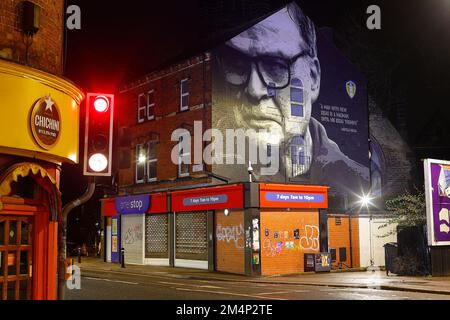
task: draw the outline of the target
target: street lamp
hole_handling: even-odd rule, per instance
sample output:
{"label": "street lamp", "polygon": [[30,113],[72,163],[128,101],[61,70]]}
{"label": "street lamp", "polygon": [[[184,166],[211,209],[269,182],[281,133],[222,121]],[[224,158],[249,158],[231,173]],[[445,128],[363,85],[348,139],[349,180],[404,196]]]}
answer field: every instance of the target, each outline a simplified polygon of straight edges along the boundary
{"label": "street lamp", "polygon": [[370,197],[370,194],[364,195],[364,193],[361,197],[360,195],[360,201],[359,201],[361,205],[362,208],[363,206],[367,208],[370,206],[368,205],[372,205],[372,204],[371,200],[374,199]]}

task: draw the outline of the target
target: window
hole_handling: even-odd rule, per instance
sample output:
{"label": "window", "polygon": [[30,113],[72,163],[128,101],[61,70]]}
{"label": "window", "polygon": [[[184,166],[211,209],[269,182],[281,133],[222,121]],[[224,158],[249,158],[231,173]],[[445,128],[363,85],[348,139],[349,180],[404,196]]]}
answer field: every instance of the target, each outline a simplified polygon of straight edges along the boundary
{"label": "window", "polygon": [[146,144],[140,144],[136,146],[136,183],[152,182],[157,180],[157,141],[150,141]]}
{"label": "window", "polygon": [[145,94],[140,94],[138,97],[138,106],[137,111],[138,119],[138,123],[141,123],[145,121],[146,115],[147,103],[146,99]]}
{"label": "window", "polygon": [[147,95],[147,120],[152,120],[154,119],[155,105],[154,94],[154,90],[150,90]]}
{"label": "window", "polygon": [[188,110],[189,106],[189,96],[188,83],[188,79],[182,79],[180,85],[180,111],[183,111]]}
{"label": "window", "polygon": [[190,143],[186,143],[187,146],[189,146],[189,150],[188,148],[183,148],[183,141],[185,141],[185,139],[189,139],[191,137],[187,134],[179,137],[179,150],[178,169],[178,173],[179,177],[184,177],[189,176],[189,164],[185,162],[190,158]]}
{"label": "window", "polygon": [[331,259],[333,263],[334,262],[336,261],[336,249],[334,248],[330,248]]}
{"label": "window", "polygon": [[307,154],[307,145],[303,137],[299,135],[292,137],[290,148],[290,153],[292,164],[293,176],[297,176],[302,174],[306,171],[310,164],[310,158]]}
{"label": "window", "polygon": [[150,182],[158,180],[157,179],[157,142],[155,141],[150,141],[148,144],[148,150],[147,169],[148,181]]}
{"label": "window", "polygon": [[150,90],[147,94],[141,93],[138,97],[138,106],[137,110],[138,118],[138,123],[142,123],[147,120],[152,120],[154,119],[155,109],[155,103],[154,90]]}
{"label": "window", "polygon": [[345,262],[347,260],[346,253],[346,249],[345,247],[343,248],[339,248],[339,261],[341,262]]}
{"label": "window", "polygon": [[145,181],[146,166],[145,165],[146,155],[145,148],[144,144],[140,144],[136,145],[136,170],[135,177],[136,183],[144,183]]}
{"label": "window", "polygon": [[290,97],[291,103],[291,115],[293,116],[304,117],[304,107],[303,86],[301,80],[297,78],[293,78],[291,81],[290,91],[291,99]]}

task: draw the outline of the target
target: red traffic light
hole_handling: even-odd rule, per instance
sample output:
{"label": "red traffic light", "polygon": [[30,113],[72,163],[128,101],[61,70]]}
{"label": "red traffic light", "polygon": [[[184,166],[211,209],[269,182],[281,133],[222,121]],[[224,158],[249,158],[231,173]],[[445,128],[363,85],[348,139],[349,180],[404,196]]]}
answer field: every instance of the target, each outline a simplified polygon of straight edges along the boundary
{"label": "red traffic light", "polygon": [[114,115],[114,95],[105,93],[87,93],[85,127],[84,167],[83,174],[90,176],[111,176],[112,172],[113,123]]}
{"label": "red traffic light", "polygon": [[94,107],[96,111],[101,112],[105,112],[108,110],[109,106],[109,100],[104,96],[96,96],[94,102]]}

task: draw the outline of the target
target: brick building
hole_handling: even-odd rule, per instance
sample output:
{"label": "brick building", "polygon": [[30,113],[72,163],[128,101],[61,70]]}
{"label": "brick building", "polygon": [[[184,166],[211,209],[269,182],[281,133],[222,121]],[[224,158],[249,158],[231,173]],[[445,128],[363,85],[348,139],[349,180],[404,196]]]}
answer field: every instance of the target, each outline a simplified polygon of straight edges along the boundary
{"label": "brick building", "polygon": [[[63,1],[55,0],[37,0],[33,2],[14,0],[0,1],[0,116],[2,120],[0,131],[0,299],[18,300],[22,299],[51,300],[57,298],[58,242],[61,229],[58,223],[61,217],[60,173],[62,163],[78,163],[79,106],[83,98],[83,93],[72,83],[62,77],[62,71],[64,12]],[[64,271],[59,273],[64,282]]]}
{"label": "brick building", "polygon": [[[119,196],[103,200],[102,213],[107,218],[106,257],[108,261],[118,262],[120,248],[124,247],[127,263],[172,265],[196,267],[251,275],[301,272],[305,270],[304,253],[330,252],[335,267],[357,267],[359,263],[358,219],[353,220],[350,227],[348,216],[343,216],[340,223],[327,223],[328,194],[329,186],[292,180],[285,177],[265,179],[257,174],[255,166],[254,182],[249,182],[246,162],[243,176],[241,164],[225,168],[203,161],[187,164],[180,161],[186,154],[195,158],[195,147],[199,142],[202,152],[208,148],[208,140],[195,142],[195,135],[203,136],[208,129],[223,129],[217,124],[226,117],[220,109],[223,87],[216,79],[217,53],[215,48],[155,71],[133,82],[125,84],[120,90],[117,101],[116,179]],[[185,137],[192,142],[188,149],[178,147]],[[283,18],[285,8],[268,17]],[[330,208],[338,218],[346,213],[336,208]],[[298,101],[295,108],[307,108],[305,101]],[[171,137],[180,128],[186,135]],[[291,93],[302,85],[297,85],[290,87]],[[137,210],[135,203],[141,204]]]}
{"label": "brick building", "polygon": [[[329,264],[336,268],[359,267],[360,259],[358,218],[350,218],[340,201],[328,201],[328,195],[338,193],[339,189],[332,184],[326,185],[323,178],[305,180],[300,177],[287,177],[284,170],[279,176],[265,178],[257,173],[260,168],[256,165],[252,183],[247,172],[248,162],[224,167],[202,161],[195,161],[195,147],[199,145],[204,153],[212,139],[195,140],[196,135],[202,136],[210,129],[223,129],[218,124],[233,117],[224,113],[224,95],[234,96],[217,78],[217,62],[221,46],[220,42],[217,47],[159,69],[121,87],[118,97],[117,135],[115,153],[115,182],[118,188],[118,196],[102,200],[102,212],[106,220],[106,260],[119,263],[120,248],[124,248],[127,263],[196,267],[252,275],[264,275],[301,272],[308,266],[304,254],[324,252],[329,253]],[[349,64],[326,42],[326,37],[317,35],[331,57],[338,57],[346,71],[342,73],[358,81],[358,98],[354,100],[343,82],[340,93],[353,108],[362,107],[358,114],[343,114],[343,118],[362,117],[361,132],[368,131],[365,126],[364,82]],[[291,95],[293,121],[304,118],[309,104],[296,94],[304,89],[300,80],[292,76],[292,83],[287,88]],[[305,170],[315,159],[301,149],[309,146],[296,143],[295,155],[292,147],[281,150],[281,156],[290,155],[297,171]],[[368,153],[368,142],[351,135],[349,140],[355,141],[355,145],[344,146],[351,152],[357,149],[363,162]],[[254,22],[253,26],[275,19],[290,19],[284,12],[298,9],[289,6]],[[189,148],[179,147],[186,137],[191,143]],[[186,156],[192,156],[193,162],[188,164],[181,161]],[[177,129],[184,133],[175,137],[171,136]],[[344,155],[342,162],[351,163]],[[331,58],[324,56],[323,61]]]}

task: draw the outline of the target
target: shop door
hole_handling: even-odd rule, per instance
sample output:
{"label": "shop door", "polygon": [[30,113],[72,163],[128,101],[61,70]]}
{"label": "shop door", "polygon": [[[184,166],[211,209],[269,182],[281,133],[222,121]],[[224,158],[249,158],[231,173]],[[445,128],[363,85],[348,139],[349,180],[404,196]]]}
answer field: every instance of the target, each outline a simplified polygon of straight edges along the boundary
{"label": "shop door", "polygon": [[2,300],[27,300],[31,299],[32,256],[32,218],[26,217],[0,216],[0,296]]}
{"label": "shop door", "polygon": [[175,267],[187,267],[204,269],[208,269],[208,221],[208,216],[207,212],[193,212],[189,213],[177,213],[175,216]]}
{"label": "shop door", "polygon": [[144,220],[145,216],[142,214],[134,214],[130,215],[122,215],[121,220],[121,240],[122,246],[125,251],[125,264],[137,264],[141,265],[144,264]]}
{"label": "shop door", "polygon": [[169,230],[168,225],[169,220],[167,214],[154,214],[146,216],[146,223],[145,259],[145,264],[169,266]]}

